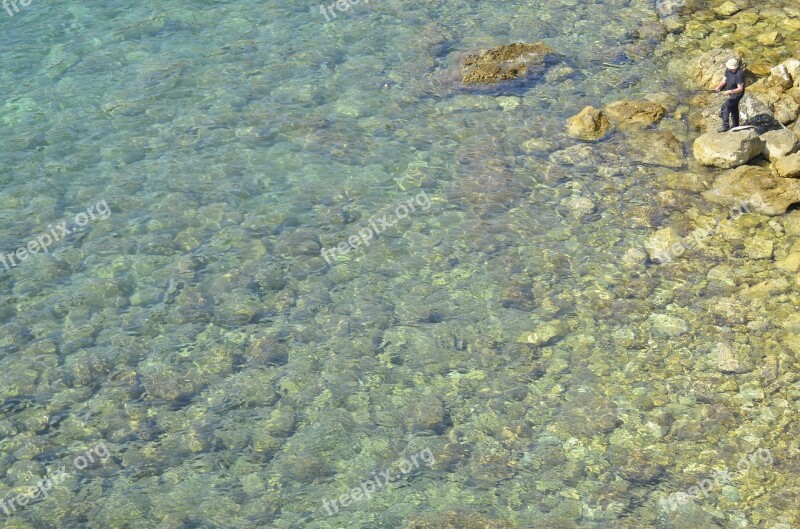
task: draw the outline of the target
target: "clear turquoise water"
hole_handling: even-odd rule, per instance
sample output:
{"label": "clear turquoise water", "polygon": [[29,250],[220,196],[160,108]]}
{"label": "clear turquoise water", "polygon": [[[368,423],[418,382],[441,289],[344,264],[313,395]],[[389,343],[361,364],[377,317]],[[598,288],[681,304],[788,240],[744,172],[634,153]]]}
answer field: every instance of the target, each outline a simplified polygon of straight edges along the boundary
{"label": "clear turquoise water", "polygon": [[[326,25],[317,5],[280,2],[121,3],[34,2],[10,19],[0,12],[0,131],[0,241],[6,254],[104,199],[112,212],[0,275],[2,332],[0,336],[0,489],[11,497],[102,441],[111,458],[73,473],[47,497],[2,518],[6,527],[653,527],[669,523],[656,501],[689,485],[667,470],[679,456],[710,465],[682,436],[662,438],[653,424],[700,422],[707,410],[681,401],[683,353],[720,341],[706,302],[684,283],[685,270],[622,266],[622,259],[666,214],[653,199],[654,167],[635,162],[613,140],[594,154],[562,150],[577,145],[563,134],[564,119],[582,108],[652,91],[669,83],[650,56],[661,35],[653,6],[644,1],[475,3],[463,1],[373,2],[356,6]],[[476,48],[543,39],[561,55],[547,76],[513,88],[467,91],[456,82],[458,58]],[[322,505],[426,448],[436,460],[329,517]],[[321,254],[424,191],[429,203],[373,240],[327,265]],[[680,314],[691,331],[672,340],[651,333],[647,318],[652,312]],[[757,448],[751,439],[728,446],[732,459]],[[706,434],[712,438],[731,424],[711,421]],[[680,206],[701,203],[687,193]],[[547,337],[522,344],[533,331]]]}

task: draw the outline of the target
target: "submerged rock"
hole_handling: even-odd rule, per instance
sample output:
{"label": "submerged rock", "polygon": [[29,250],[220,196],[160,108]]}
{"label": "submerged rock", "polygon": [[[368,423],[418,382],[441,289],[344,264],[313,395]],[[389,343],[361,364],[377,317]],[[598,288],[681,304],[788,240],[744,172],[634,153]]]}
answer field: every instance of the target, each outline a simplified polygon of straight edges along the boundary
{"label": "submerged rock", "polygon": [[567,133],[574,138],[590,141],[595,141],[601,139],[606,136],[611,129],[611,124],[601,111],[591,106],[587,106],[579,113],[568,120],[567,129]]}
{"label": "submerged rock", "polygon": [[684,164],[682,143],[670,132],[666,131],[646,131],[626,136],[626,143],[632,157],[641,163],[660,165],[675,168],[681,168]]}
{"label": "submerged rock", "polygon": [[462,67],[462,79],[464,83],[495,83],[501,81],[518,78],[526,75],[532,66],[544,66],[545,56],[552,54],[552,48],[541,42],[537,43],[518,43],[500,46],[489,50],[467,56]]}
{"label": "submerged rock", "polygon": [[764,157],[774,162],[795,152],[798,148],[798,137],[794,132],[788,129],[765,132],[760,137],[765,143],[763,151]]}
{"label": "submerged rock", "polygon": [[753,128],[739,131],[722,133],[714,132],[709,132],[698,137],[695,141],[693,147],[694,156],[701,164],[722,168],[732,168],[742,165],[763,152],[765,144]]}
{"label": "submerged rock", "polygon": [[709,201],[728,206],[745,207],[749,210],[768,215],[779,215],[784,214],[790,205],[800,202],[800,181],[793,179],[773,176],[768,169],[750,166],[745,166],[722,173],[714,183],[712,189],[702,194]]}
{"label": "submerged rock", "polygon": [[648,101],[636,101],[620,100],[605,106],[602,110],[603,114],[613,123],[623,128],[630,127],[647,127],[661,120],[664,115],[666,108],[660,104]]}
{"label": "submerged rock", "polygon": [[667,263],[682,254],[685,248],[682,243],[682,239],[672,227],[668,227],[659,230],[649,236],[644,243],[645,248],[651,261],[660,264]]}

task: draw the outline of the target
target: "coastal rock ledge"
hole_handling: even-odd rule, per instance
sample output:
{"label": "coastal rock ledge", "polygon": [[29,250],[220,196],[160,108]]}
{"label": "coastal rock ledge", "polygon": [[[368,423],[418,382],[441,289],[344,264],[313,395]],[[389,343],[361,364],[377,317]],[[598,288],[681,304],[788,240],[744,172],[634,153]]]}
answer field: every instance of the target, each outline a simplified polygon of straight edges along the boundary
{"label": "coastal rock ledge", "polygon": [[762,153],[765,147],[765,143],[753,128],[744,130],[720,133],[714,132],[709,132],[700,136],[694,141],[693,148],[694,157],[704,165],[728,169],[740,166]]}

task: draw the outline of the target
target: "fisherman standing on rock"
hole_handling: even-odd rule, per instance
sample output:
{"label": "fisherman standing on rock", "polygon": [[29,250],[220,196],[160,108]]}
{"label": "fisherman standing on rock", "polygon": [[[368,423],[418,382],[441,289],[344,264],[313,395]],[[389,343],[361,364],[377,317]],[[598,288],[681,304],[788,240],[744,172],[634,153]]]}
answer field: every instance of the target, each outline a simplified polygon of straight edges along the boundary
{"label": "fisherman standing on rock", "polygon": [[732,58],[726,62],[726,70],[723,78],[719,85],[715,88],[715,92],[719,92],[724,87],[723,94],[731,97],[722,105],[721,110],[722,126],[717,132],[725,132],[730,130],[729,121],[729,116],[732,123],[732,127],[735,128],[739,126],[739,104],[744,95],[745,89],[744,70],[740,69],[738,59]]}

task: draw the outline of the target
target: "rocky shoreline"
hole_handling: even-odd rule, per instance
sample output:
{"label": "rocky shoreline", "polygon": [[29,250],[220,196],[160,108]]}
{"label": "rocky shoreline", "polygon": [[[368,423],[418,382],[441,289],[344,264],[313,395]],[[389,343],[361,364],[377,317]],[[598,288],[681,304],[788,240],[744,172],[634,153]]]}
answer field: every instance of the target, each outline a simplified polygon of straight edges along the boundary
{"label": "rocky shoreline", "polygon": [[[695,311],[707,312],[713,324],[703,330],[720,340],[711,351],[692,351],[692,362],[685,364],[675,354],[658,359],[652,376],[682,385],[684,404],[663,414],[686,413],[672,426],[673,436],[688,443],[677,448],[639,435],[622,442],[637,455],[624,463],[631,474],[662,471],[655,459],[644,454],[671,452],[669,478],[654,487],[651,498],[657,498],[675,482],[687,487],[708,474],[734,450],[769,448],[778,458],[768,485],[753,478],[723,488],[714,502],[689,502],[674,512],[653,513],[642,506],[631,518],[665,528],[750,526],[784,529],[800,525],[800,513],[795,509],[800,493],[790,468],[800,452],[796,434],[800,395],[797,383],[800,342],[797,287],[800,281],[800,212],[792,209],[800,198],[800,6],[772,0],[753,5],[742,1],[680,2],[662,20],[666,36],[655,52],[676,81],[674,91],[658,87],[644,96],[588,105],[567,120],[562,136],[526,141],[526,150],[543,156],[555,164],[596,169],[600,179],[616,179],[612,167],[621,153],[640,165],[641,184],[653,187],[652,203],[630,207],[635,225],[646,227],[639,246],[625,249],[620,265],[637,281],[655,275],[698,297],[694,302],[672,303],[674,293],[663,290],[663,312],[646,317],[653,336],[662,338],[674,354],[694,325]],[[741,103],[742,123],[754,128],[717,134],[722,97],[708,92],[720,81],[726,60],[734,56],[745,60],[748,75],[747,94]],[[544,331],[521,336],[522,343],[541,344],[550,335]],[[734,425],[722,419],[713,409],[737,418]],[[729,439],[720,440],[721,430],[731,433]],[[611,442],[608,451],[620,449]]]}

